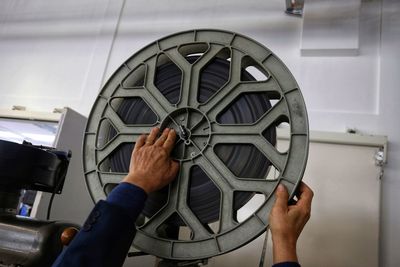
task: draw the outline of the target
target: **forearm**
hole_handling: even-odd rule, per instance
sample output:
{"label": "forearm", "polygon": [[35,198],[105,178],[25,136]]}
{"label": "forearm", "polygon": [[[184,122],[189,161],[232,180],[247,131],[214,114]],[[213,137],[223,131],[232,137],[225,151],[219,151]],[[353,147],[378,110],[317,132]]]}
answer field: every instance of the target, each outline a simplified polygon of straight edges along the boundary
{"label": "forearm", "polygon": [[106,201],[100,201],[92,211],[81,230],[68,247],[58,258],[53,266],[61,267],[68,266],[72,266],[76,267],[83,266],[87,267],[90,266],[122,266],[128,251],[135,235],[135,229],[134,224],[137,217],[142,211],[147,194],[141,189],[132,185],[122,183],[114,189]]}

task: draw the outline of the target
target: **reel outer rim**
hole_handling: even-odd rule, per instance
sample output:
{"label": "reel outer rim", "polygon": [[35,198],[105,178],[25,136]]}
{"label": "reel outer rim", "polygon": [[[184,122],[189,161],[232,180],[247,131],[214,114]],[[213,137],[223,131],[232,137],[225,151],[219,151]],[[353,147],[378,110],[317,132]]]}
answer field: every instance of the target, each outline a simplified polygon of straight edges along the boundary
{"label": "reel outer rim", "polygon": [[[113,93],[108,95],[109,87],[114,86],[113,92],[118,88],[119,82],[121,76],[126,77],[132,68],[127,68],[128,64],[136,60],[138,66],[150,58],[139,60],[142,53],[156,45],[160,51],[168,50],[162,47],[172,39],[184,35],[194,35],[194,42],[205,42],[225,45],[234,48],[233,41],[238,37],[257,45],[259,49],[247,54],[260,61],[260,55],[265,55],[263,62],[272,57],[276,61],[273,66],[278,68],[268,70],[272,76],[280,75],[284,76],[295,86],[286,91],[281,88],[289,86],[287,82],[276,79],[281,89],[283,97],[287,93],[295,92],[298,103],[297,110],[293,110],[291,106],[287,105],[290,121],[295,114],[299,115],[303,121],[303,127],[305,131],[301,133],[291,131],[290,135],[291,139],[290,146],[292,146],[292,141],[301,135],[304,136],[304,151],[302,161],[302,167],[298,173],[295,181],[288,180],[288,178],[280,177],[272,192],[258,211],[236,227],[228,231],[215,235],[215,238],[210,238],[207,240],[217,240],[217,238],[233,231],[238,228],[242,228],[250,222],[257,220],[260,224],[259,229],[253,232],[250,238],[244,243],[237,247],[221,249],[217,242],[218,252],[205,255],[197,255],[195,259],[206,258],[223,254],[238,248],[250,242],[264,232],[268,222],[268,216],[259,217],[254,215],[267,207],[267,203],[271,207],[274,198],[273,193],[279,183],[283,183],[287,188],[292,199],[304,173],[308,156],[309,142],[309,131],[307,113],[302,95],[298,86],[291,73],[282,61],[273,53],[267,48],[258,42],[246,36],[225,30],[201,29],[178,32],[162,38],[144,47],[130,57],[117,69],[104,86],[100,92],[93,106],[87,121],[85,132],[85,137],[83,143],[83,164],[87,188],[94,202],[106,198],[98,171],[97,166],[89,166],[91,161],[96,161],[96,153],[95,142],[97,133],[92,130],[97,127],[92,123],[99,121],[103,118],[105,108],[108,104],[108,99],[114,96]],[[180,256],[178,257],[173,255],[173,244],[201,243],[204,240],[184,241],[169,241],[151,237],[156,242],[166,241],[171,244],[171,248],[166,251],[157,254],[159,257],[178,260],[193,260],[193,256]],[[199,33],[203,35],[217,36],[228,35],[232,37],[229,43],[211,42],[208,40],[196,40]],[[149,237],[147,234],[138,230],[136,234],[134,245],[140,249],[147,250],[146,246],[141,246],[142,243],[137,244],[138,240]],[[285,165],[285,169],[290,156],[289,152]],[[179,47],[183,43],[173,46],[167,48]],[[92,179],[95,175],[99,179]]]}

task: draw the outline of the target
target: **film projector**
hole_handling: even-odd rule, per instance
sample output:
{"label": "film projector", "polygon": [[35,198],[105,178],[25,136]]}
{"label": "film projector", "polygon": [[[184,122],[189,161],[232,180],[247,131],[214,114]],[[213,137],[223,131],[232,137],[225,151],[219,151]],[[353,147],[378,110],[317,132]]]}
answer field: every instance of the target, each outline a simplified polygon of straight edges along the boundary
{"label": "film projector", "polygon": [[[52,193],[52,199],[55,194],[61,194],[71,155],[71,151],[64,151],[42,146],[36,146],[26,142],[22,144],[0,140],[0,252],[0,267],[7,267],[28,266],[32,267],[41,266],[50,266],[67,243],[65,236],[70,230],[77,231],[80,226],[66,222],[43,220],[18,215],[22,195],[25,190],[32,190]],[[48,216],[51,208],[49,204]]]}
{"label": "film projector", "polygon": [[[137,138],[142,134],[150,132],[152,127],[173,128],[179,135],[172,155],[180,164],[180,171],[173,183],[159,191],[149,195],[144,209],[136,224],[137,231],[130,254],[134,255],[133,248],[161,259],[160,266],[195,265],[210,258],[236,249],[250,242],[264,232],[268,225],[268,215],[274,201],[274,191],[279,183],[286,185],[292,197],[302,177],[307,162],[309,139],[307,113],[300,89],[287,67],[268,49],[259,43],[243,35],[227,31],[203,29],[187,31],[171,35],[156,41],[145,47],[131,57],[113,74],[99,94],[91,111],[86,128],[83,147],[83,161],[86,181],[91,196],[95,202],[106,198],[107,194],[120,182],[128,171],[131,151]],[[238,220],[238,210],[256,196],[265,199],[260,207],[244,220]],[[276,149],[277,127],[282,124],[289,125],[289,147],[285,152]]]}

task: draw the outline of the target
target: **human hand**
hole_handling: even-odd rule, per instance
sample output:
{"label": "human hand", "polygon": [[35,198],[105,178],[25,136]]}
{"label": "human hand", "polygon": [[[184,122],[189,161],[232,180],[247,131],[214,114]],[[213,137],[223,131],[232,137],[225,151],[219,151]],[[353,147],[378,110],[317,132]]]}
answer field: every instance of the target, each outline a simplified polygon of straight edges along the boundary
{"label": "human hand", "polygon": [[173,149],[175,143],[176,135],[175,130],[167,128],[163,131],[162,135],[158,138],[157,137],[159,133],[159,128],[153,128],[148,136],[144,135],[139,137],[132,152],[129,171],[128,175],[123,180],[123,182],[127,182],[140,187],[147,193],[149,193],[160,189],[171,182],[177,175],[179,168],[179,163],[170,159],[170,154]]}
{"label": "human hand", "polygon": [[285,186],[280,184],[275,192],[276,198],[274,205],[271,210],[269,217],[270,229],[271,229],[273,245],[273,264],[281,262],[297,262],[296,246],[297,240],[310,217],[311,211],[311,204],[313,196],[313,192],[306,184],[302,182],[299,187],[296,195],[298,199],[294,205],[288,205],[289,194]]}

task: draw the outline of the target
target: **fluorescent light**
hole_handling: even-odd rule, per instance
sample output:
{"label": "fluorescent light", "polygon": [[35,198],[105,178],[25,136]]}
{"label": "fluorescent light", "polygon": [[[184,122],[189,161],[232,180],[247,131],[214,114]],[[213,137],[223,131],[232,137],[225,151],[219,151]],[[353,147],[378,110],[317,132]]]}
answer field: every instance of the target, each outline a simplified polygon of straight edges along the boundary
{"label": "fluorescent light", "polygon": [[38,141],[48,143],[48,144],[52,144],[54,140],[55,136],[53,135],[42,134],[26,133],[21,133],[22,136],[26,138],[28,138],[33,141],[31,142]]}
{"label": "fluorescent light", "polygon": [[14,140],[21,140],[21,141],[23,140],[23,136],[7,131],[1,131],[0,129],[0,138],[2,139],[11,141],[11,139]]}

